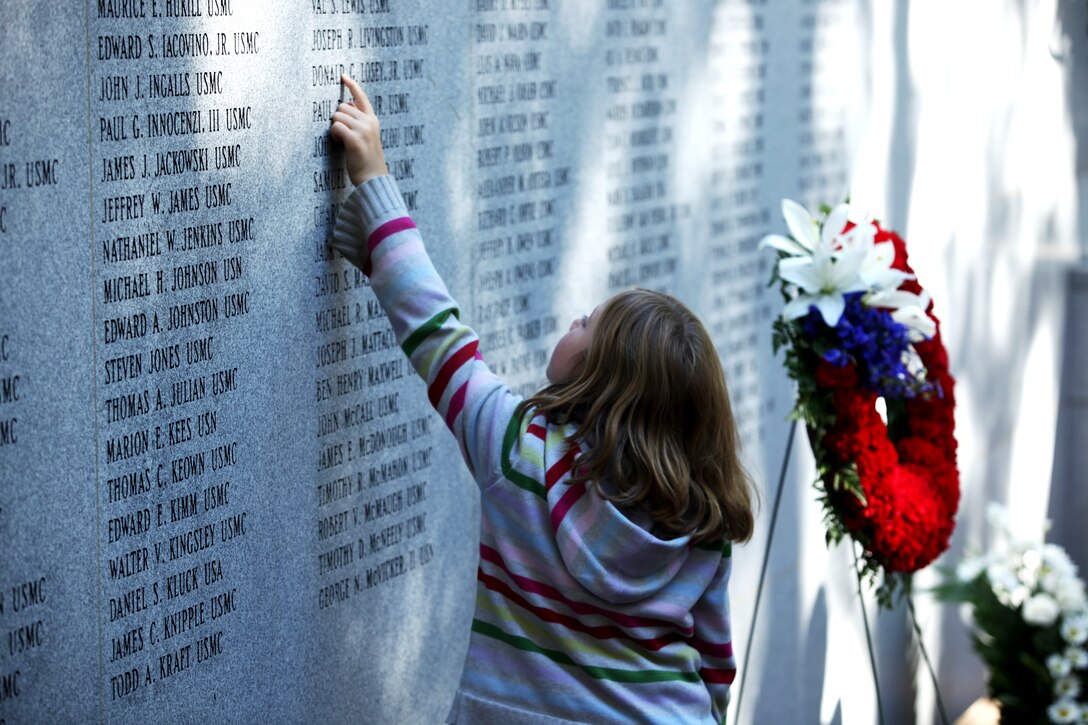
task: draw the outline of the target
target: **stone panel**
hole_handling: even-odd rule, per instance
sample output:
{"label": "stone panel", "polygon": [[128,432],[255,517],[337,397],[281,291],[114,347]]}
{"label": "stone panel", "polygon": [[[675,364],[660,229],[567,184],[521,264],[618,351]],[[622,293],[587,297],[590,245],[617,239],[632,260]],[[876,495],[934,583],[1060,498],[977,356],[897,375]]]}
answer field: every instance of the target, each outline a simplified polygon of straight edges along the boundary
{"label": "stone panel", "polygon": [[719,345],[753,470],[776,475],[791,395],[769,349],[768,261],[755,245],[777,222],[780,196],[833,202],[846,191],[845,107],[826,93],[831,29],[852,23],[847,3],[799,3],[796,14],[749,2],[485,0],[451,4],[408,0],[316,0],[288,5],[235,0],[96,1],[76,6],[13,1],[0,10],[3,68],[0,72],[0,500],[0,723],[64,720],[197,722],[216,717],[286,721],[435,722],[446,713],[465,653],[473,595],[478,508],[474,484],[402,354],[364,276],[325,247],[338,208],[350,191],[341,153],[325,136],[345,71],[363,82],[380,116],[390,169],[467,321],[479,330],[484,358],[521,393],[538,389],[551,348],[570,323],[618,290],[637,285],[670,291],[701,313]]}

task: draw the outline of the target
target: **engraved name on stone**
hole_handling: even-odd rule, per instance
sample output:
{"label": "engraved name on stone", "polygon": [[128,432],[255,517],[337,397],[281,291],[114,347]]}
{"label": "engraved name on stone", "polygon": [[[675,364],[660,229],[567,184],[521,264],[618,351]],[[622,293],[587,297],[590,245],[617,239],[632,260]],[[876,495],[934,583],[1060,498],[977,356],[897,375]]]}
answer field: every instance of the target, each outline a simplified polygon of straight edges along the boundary
{"label": "engraved name on stone", "polygon": [[541,305],[542,297],[533,291],[549,284],[558,269],[560,233],[556,217],[557,200],[570,182],[570,167],[557,160],[560,155],[549,121],[559,108],[557,73],[550,69],[559,50],[552,39],[554,9],[550,0],[515,2],[479,0],[474,4],[471,33],[474,70],[473,97],[476,119],[475,160],[476,232],[472,255],[474,306],[471,319],[477,330],[490,367],[522,395],[540,388],[552,338],[559,328],[557,317]]}
{"label": "engraved name on stone", "polygon": [[761,386],[759,354],[765,342],[758,332],[769,327],[773,312],[765,291],[769,276],[768,255],[758,250],[758,243],[771,226],[772,210],[762,194],[764,175],[767,57],[771,44],[764,36],[765,10],[725,1],[715,11],[709,51],[715,81],[711,89],[714,113],[711,152],[715,169],[710,178],[707,242],[711,294],[707,322],[724,362],[734,413],[744,439],[759,440],[764,434],[764,423],[774,411],[774,399],[766,395]]}
{"label": "engraved name on stone", "polygon": [[[51,638],[52,618],[49,603],[54,584],[53,575],[44,561],[26,561],[20,551],[4,551],[0,556],[0,571],[21,573],[0,578],[0,709],[0,721],[4,720],[3,711],[17,707],[17,698],[27,698],[33,688],[41,687],[41,672],[35,670],[35,661],[56,642]],[[10,118],[0,116],[0,240],[11,242],[33,233],[38,205],[51,203],[55,191],[69,171],[60,159],[34,149],[26,141],[28,131]],[[29,453],[42,443],[39,432],[33,426],[36,403],[36,373],[24,362],[35,340],[17,325],[20,319],[0,321],[0,456],[12,461],[22,452]],[[0,530],[17,524],[12,506],[7,499],[18,495],[22,487],[32,485],[27,476],[16,468],[14,479],[0,488]]]}
{"label": "engraved name on stone", "polygon": [[636,285],[666,290],[673,286],[678,265],[677,224],[691,215],[690,202],[676,200],[667,180],[672,165],[673,131],[672,120],[677,110],[677,99],[670,86],[672,79],[669,56],[669,16],[663,4],[647,2],[631,8],[625,3],[610,4],[604,25],[605,85],[600,90],[609,98],[604,124],[607,187],[608,289],[613,292]]}
{"label": "engraved name on stone", "polygon": [[255,110],[245,102],[245,73],[239,62],[262,53],[260,32],[244,26],[252,21],[253,5],[232,0],[204,2],[98,3],[91,25],[92,193],[99,204],[94,221],[99,360],[100,479],[104,487],[102,536],[106,699],[109,704],[187,676],[230,648],[230,617],[245,605],[245,594],[232,583],[236,541],[252,532],[253,520],[238,491],[249,459],[239,439],[244,422],[232,414],[231,402],[245,389],[252,363],[224,342],[244,328],[258,301],[246,273],[258,239],[258,200],[244,174],[256,165]]}
{"label": "engraved name on stone", "polygon": [[403,403],[401,389],[416,377],[363,273],[351,265],[329,266],[334,257],[326,246],[338,208],[352,188],[339,150],[328,134],[329,120],[340,100],[341,75],[347,74],[362,84],[381,122],[381,138],[390,172],[397,180],[409,213],[420,209],[421,191],[415,170],[429,150],[426,124],[421,122],[425,73],[432,61],[426,12],[412,18],[401,2],[384,0],[367,3],[313,2],[307,37],[309,41],[313,179],[315,240],[314,295],[317,306],[314,316],[316,391],[315,541],[316,609],[329,611],[355,599],[361,607],[368,590],[391,582],[434,560],[434,543],[427,535],[427,492],[434,455],[433,411]]}

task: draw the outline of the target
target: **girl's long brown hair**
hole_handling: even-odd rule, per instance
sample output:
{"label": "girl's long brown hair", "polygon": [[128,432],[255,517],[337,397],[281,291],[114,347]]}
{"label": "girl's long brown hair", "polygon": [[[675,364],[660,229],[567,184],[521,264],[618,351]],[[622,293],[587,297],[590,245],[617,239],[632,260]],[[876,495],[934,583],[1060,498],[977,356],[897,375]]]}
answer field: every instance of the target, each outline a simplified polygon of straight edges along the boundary
{"label": "girl's long brown hair", "polygon": [[663,532],[677,536],[689,534],[698,541],[747,541],[753,532],[753,484],[739,457],[739,439],[724,376],[715,348],[702,323],[687,307],[669,295],[638,288],[618,293],[602,305],[583,363],[572,379],[547,387],[524,402],[523,409],[546,415],[552,422],[578,426],[570,439],[589,443],[570,482],[609,480],[609,493],[598,485],[598,492],[621,508],[641,507]]}

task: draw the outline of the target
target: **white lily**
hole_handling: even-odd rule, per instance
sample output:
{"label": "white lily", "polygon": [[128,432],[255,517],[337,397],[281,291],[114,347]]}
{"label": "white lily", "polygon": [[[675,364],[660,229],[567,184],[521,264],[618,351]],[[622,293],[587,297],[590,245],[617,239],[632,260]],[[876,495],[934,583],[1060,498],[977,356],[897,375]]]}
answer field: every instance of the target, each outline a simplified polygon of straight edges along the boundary
{"label": "white lily", "polygon": [[[836,248],[848,249],[860,246],[869,248],[875,245],[875,237],[877,233],[877,226],[868,220],[857,222],[849,231],[842,231],[835,236]],[[892,249],[892,257],[894,261],[894,246],[889,242],[884,242],[880,244],[888,244]],[[846,225],[844,220],[840,226],[840,230]]]}
{"label": "white lily", "polygon": [[905,307],[912,307],[927,308],[930,300],[928,293],[924,292],[920,295],[894,288],[871,292],[865,296],[865,303],[871,307],[879,307],[893,310]]}
{"label": "white lily", "polygon": [[782,214],[793,238],[775,234],[766,235],[761,241],[759,248],[770,247],[786,253],[792,256],[807,256],[813,253],[820,241],[820,229],[818,221],[801,205],[789,199],[783,199],[781,203]]}
{"label": "white lily", "polygon": [[851,292],[863,291],[868,288],[859,273],[864,257],[864,250],[848,250],[833,254],[829,246],[817,242],[811,257],[797,256],[781,260],[779,264],[779,276],[784,280],[796,285],[803,293],[788,303],[783,310],[783,317],[788,320],[800,318],[806,314],[811,306],[816,306],[827,325],[831,327],[836,326],[845,308],[844,295]]}
{"label": "white lily", "polygon": [[[871,239],[861,236],[851,243],[858,248],[863,248],[867,250],[860,274],[863,280],[867,282],[872,289],[883,290],[896,290],[904,281],[915,278],[910,274],[892,267],[895,257],[895,251],[894,246],[891,242],[873,243]],[[851,232],[859,228],[855,226]]]}
{"label": "white lily", "polygon": [[842,245],[838,243],[838,239],[847,221],[849,206],[845,204],[839,205],[833,209],[823,224],[799,203],[789,199],[783,199],[781,205],[782,214],[790,231],[790,237],[774,234],[766,235],[760,242],[760,248],[770,247],[794,256],[812,255],[821,242],[836,252]]}
{"label": "white lily", "polygon": [[928,315],[922,307],[907,306],[891,311],[892,319],[908,328],[908,336],[912,343],[933,338],[936,332],[936,325],[932,318]]}
{"label": "white lily", "polygon": [[[850,245],[844,244],[844,229],[848,221],[850,213],[850,206],[844,203],[835,206],[829,213],[821,228],[821,241],[832,250],[848,249]],[[852,229],[847,235],[853,235]]]}
{"label": "white lily", "polygon": [[916,342],[933,337],[936,332],[936,326],[933,320],[926,312],[930,302],[930,296],[924,291],[920,295],[892,288],[874,292],[866,296],[864,301],[868,306],[890,309],[893,320],[907,327],[910,340]]}

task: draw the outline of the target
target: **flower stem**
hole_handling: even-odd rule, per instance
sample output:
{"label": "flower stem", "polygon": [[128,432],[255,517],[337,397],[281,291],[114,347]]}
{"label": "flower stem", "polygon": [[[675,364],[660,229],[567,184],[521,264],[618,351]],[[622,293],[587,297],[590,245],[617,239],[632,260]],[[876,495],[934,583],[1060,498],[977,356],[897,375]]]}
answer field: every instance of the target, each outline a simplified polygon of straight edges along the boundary
{"label": "flower stem", "polygon": [[943,725],[949,725],[950,722],[945,708],[939,687],[937,677],[933,666],[924,643],[922,632],[918,624],[915,610],[913,604],[912,594],[908,593],[906,598],[913,628],[918,642],[919,648],[931,677],[940,714]]}
{"label": "flower stem", "polygon": [[744,658],[740,667],[741,675],[736,703],[736,712],[739,719],[740,711],[748,670],[748,666],[761,599],[767,573],[771,546],[773,539],[781,501],[787,469],[797,425],[796,418],[791,423],[781,467],[776,493],[771,515],[761,571],[757,588],[752,617],[746,644]]}
{"label": "flower stem", "polygon": [[851,548],[855,562],[855,571],[858,581],[858,588],[859,602],[862,613],[866,636],[869,655],[872,671],[877,702],[879,721],[880,725],[885,725],[884,710],[880,691],[877,665],[869,620],[863,596],[863,585],[862,572],[856,546],[852,541]]}

